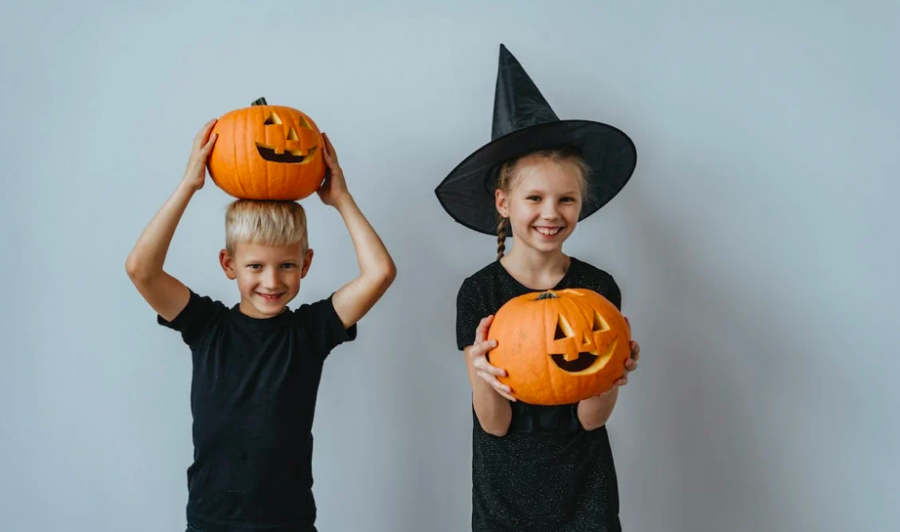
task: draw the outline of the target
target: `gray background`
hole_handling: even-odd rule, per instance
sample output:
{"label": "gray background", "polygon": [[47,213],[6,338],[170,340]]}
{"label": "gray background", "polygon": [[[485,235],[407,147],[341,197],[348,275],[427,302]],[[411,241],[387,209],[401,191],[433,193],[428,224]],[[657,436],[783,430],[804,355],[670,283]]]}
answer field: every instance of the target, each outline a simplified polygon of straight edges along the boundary
{"label": "gray background", "polygon": [[[455,347],[455,293],[462,279],[493,259],[494,242],[451,221],[431,191],[460,160],[489,139],[498,45],[502,41],[518,57],[561,117],[594,119],[621,127],[636,141],[640,159],[632,182],[609,206],[580,225],[565,250],[614,274],[645,356],[609,423],[620,481],[623,523],[630,531],[896,531],[895,507],[900,493],[898,358],[898,180],[900,8],[890,2],[747,2],[707,0],[549,3],[456,1],[430,6],[409,0],[370,2],[156,2],[142,6],[111,2],[2,2],[0,9],[0,159],[2,163],[0,422],[0,529],[41,531],[181,531],[190,458],[189,354],[177,335],[161,328],[124,273],[124,260],[142,229],[180,180],[194,134],[205,121],[260,97],[307,111],[334,140],[357,201],[386,242],[400,270],[396,284],[360,327],[360,340],[337,350],[326,366],[315,426],[314,470],[322,531],[454,531],[467,529],[470,517],[471,410],[463,359]],[[239,294],[217,267],[227,196],[210,183],[191,203],[170,251],[167,269],[196,289],[233,305]],[[338,215],[312,198],[306,202],[316,261],[296,303],[326,296],[357,272],[352,247]]]}

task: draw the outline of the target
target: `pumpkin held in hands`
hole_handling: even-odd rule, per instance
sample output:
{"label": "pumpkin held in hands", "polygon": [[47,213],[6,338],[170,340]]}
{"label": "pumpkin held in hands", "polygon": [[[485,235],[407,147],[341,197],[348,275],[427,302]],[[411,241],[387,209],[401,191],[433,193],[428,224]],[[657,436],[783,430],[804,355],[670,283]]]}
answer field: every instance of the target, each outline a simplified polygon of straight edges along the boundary
{"label": "pumpkin held in hands", "polygon": [[323,138],[315,123],[301,111],[289,107],[268,105],[262,97],[250,107],[229,112],[220,118],[212,131],[219,135],[209,159],[209,171],[214,182],[227,193],[237,198],[263,200],[297,200],[305,198],[318,189],[325,176],[325,162],[322,154]]}
{"label": "pumpkin held in hands", "polygon": [[625,372],[624,363],[630,355],[630,328],[623,316],[611,302],[596,292],[585,289],[562,290],[530,293],[511,299],[498,310],[491,325],[488,337],[497,341],[498,346],[488,354],[490,364],[506,370],[508,376],[499,378],[501,382],[510,386],[515,397],[527,403],[543,405],[571,404],[600,394],[608,390]]}

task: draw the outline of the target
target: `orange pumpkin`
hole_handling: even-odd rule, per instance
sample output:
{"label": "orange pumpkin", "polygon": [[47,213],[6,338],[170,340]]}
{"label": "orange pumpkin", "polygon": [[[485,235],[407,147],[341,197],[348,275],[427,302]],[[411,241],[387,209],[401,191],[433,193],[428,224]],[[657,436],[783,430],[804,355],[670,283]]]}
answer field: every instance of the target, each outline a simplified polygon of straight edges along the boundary
{"label": "orange pumpkin", "polygon": [[305,198],[318,189],[325,175],[325,162],[322,154],[323,138],[315,123],[301,111],[289,107],[268,105],[262,97],[250,107],[229,112],[219,119],[212,132],[219,134],[209,160],[209,171],[215,183],[227,193],[237,198],[264,200],[297,200]]}
{"label": "orange pumpkin", "polygon": [[510,386],[515,397],[527,403],[545,405],[571,404],[597,395],[610,389],[615,381],[623,375],[625,362],[630,355],[630,328],[622,315],[612,303],[596,292],[585,289],[567,289],[565,290],[529,293],[510,300],[499,309],[489,330],[489,338],[497,341],[499,345],[488,354],[490,363],[506,370],[508,375],[499,380]]}

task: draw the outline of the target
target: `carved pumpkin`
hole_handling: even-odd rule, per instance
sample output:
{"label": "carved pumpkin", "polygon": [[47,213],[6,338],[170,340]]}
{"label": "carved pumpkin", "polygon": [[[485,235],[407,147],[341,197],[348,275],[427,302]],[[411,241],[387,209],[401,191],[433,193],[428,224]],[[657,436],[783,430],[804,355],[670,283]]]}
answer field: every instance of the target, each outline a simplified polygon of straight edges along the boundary
{"label": "carved pumpkin", "polygon": [[511,387],[516,398],[527,403],[545,405],[571,404],[607,391],[625,371],[624,364],[630,354],[630,329],[624,318],[614,305],[598,293],[584,289],[565,290],[530,293],[510,300],[499,309],[489,330],[489,338],[497,341],[499,345],[488,354],[490,363],[506,370],[508,376],[499,379]]}
{"label": "carved pumpkin", "polygon": [[289,107],[267,105],[265,99],[261,98],[248,108],[232,111],[221,117],[213,129],[218,138],[209,159],[209,171],[215,183],[227,193],[237,198],[264,200],[297,200],[305,198],[318,189],[325,175],[325,164],[322,152],[323,139],[314,122],[304,113]]}

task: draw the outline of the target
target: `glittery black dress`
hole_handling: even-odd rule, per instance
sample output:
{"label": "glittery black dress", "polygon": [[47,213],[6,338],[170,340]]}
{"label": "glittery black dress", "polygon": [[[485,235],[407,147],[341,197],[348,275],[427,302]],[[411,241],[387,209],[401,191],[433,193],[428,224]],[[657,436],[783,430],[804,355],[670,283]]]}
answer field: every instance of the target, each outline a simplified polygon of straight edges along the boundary
{"label": "glittery black dress", "polygon": [[[520,401],[512,403],[512,419],[507,435],[500,437],[491,436],[482,429],[473,411],[473,460],[472,465],[473,499],[472,528],[474,532],[578,532],[621,531],[617,480],[606,426],[589,432],[584,430],[577,417],[577,404],[558,406],[531,405]],[[519,283],[496,261],[465,280],[459,290],[457,302],[457,341],[460,350],[472,344],[478,323],[484,317],[495,313],[509,299],[533,291]],[[621,307],[621,292],[610,274],[571,257],[571,264],[564,277],[554,289],[587,288],[602,294],[617,307]]]}

